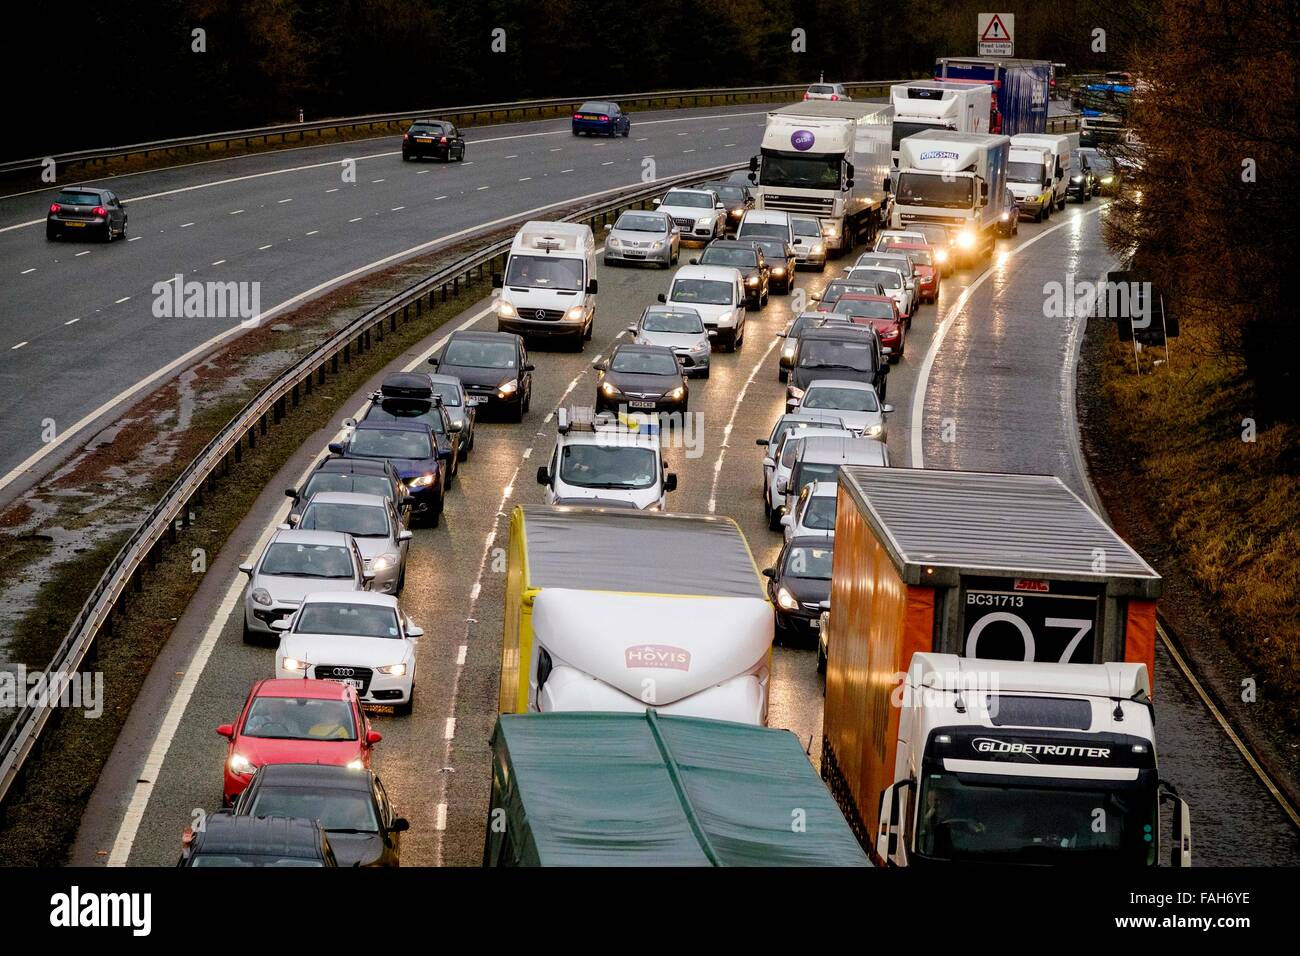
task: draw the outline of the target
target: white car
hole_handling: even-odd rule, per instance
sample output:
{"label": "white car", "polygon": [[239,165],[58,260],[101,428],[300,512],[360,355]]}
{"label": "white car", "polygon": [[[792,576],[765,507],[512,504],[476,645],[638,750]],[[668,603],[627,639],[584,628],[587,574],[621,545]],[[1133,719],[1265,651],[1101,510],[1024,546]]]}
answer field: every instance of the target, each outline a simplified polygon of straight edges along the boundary
{"label": "white car", "polygon": [[396,713],[410,713],[415,689],[416,646],[424,631],[402,613],[394,596],[371,593],[316,592],[307,594],[292,618],[278,620],[272,627],[281,635],[276,657],[276,677],[281,679],[310,678],[338,681],[352,685],[364,704],[393,708]]}
{"label": "white car", "polygon": [[789,479],[778,485],[777,492],[784,495],[783,514],[790,514],[803,487],[817,481],[836,481],[840,467],[846,465],[861,465],[888,467],[890,462],[887,446],[881,441],[856,436],[847,438],[835,435],[812,434],[802,438]]}
{"label": "white car", "polygon": [[790,431],[824,428],[843,428],[842,419],[829,415],[822,415],[795,412],[782,414],[777,420],[768,437],[756,439],[756,445],[764,449],[763,467],[764,471],[763,484],[765,503],[768,499],[767,492],[781,445],[787,435]]}
{"label": "white car", "polygon": [[[313,496],[297,522],[299,530],[335,531],[352,535],[365,561],[365,570],[373,574],[372,588],[378,593],[399,595],[404,585],[407,555],[413,532],[403,527],[390,499],[374,495],[351,492],[322,492]],[[281,530],[287,530],[290,525],[281,525]]]}
{"label": "white car", "polygon": [[676,307],[685,306],[698,312],[708,330],[715,333],[719,345],[728,351],[733,351],[743,343],[747,313],[745,288],[742,274],[737,268],[722,266],[696,266],[682,266],[674,275],[669,292],[658,296],[659,302]]}
{"label": "white car", "polygon": [[780,522],[786,508],[786,494],[782,489],[790,478],[804,440],[811,436],[830,436],[845,439],[856,439],[860,436],[845,428],[835,427],[816,427],[814,428],[790,431],[784,435],[772,460],[772,465],[765,488],[765,513],[770,528],[775,531],[781,526]]}
{"label": "white car", "polygon": [[827,249],[820,222],[816,217],[810,216],[790,215],[789,219],[794,238],[793,246],[798,266],[816,267],[820,271],[824,271],[827,259]]}
{"label": "white car", "polygon": [[800,412],[830,415],[841,419],[844,427],[859,436],[884,441],[888,435],[885,416],[893,411],[893,406],[881,403],[873,386],[868,383],[850,380],[816,379],[806,387],[798,405]]}
{"label": "white car", "polygon": [[802,489],[791,513],[781,517],[785,542],[797,536],[807,537],[818,536],[833,540],[835,533],[838,491],[837,481],[821,480],[807,485]]}
{"label": "white car", "polygon": [[272,623],[289,616],[298,608],[307,593],[325,591],[360,591],[369,587],[373,574],[365,570],[364,559],[354,539],[344,533],[323,531],[277,530],[256,562],[241,563],[239,570],[250,578],[244,597],[244,617],[243,636],[246,643],[258,637],[268,638],[274,634]]}
{"label": "white car", "polygon": [[716,192],[710,189],[683,189],[672,189],[661,199],[656,199],[653,203],[659,211],[667,213],[678,227],[681,239],[708,242],[725,235],[728,213],[725,205]]}
{"label": "white car", "polygon": [[599,415],[585,421],[577,421],[568,408],[560,408],[557,414],[557,442],[548,463],[538,467],[537,482],[545,487],[545,502],[549,504],[585,502],[595,506],[630,506],[639,510],[662,511],[667,507],[667,494],[677,488],[677,475],[667,471],[655,418],[652,414],[626,423],[609,414]]}
{"label": "white car", "polygon": [[899,313],[909,325],[914,308],[915,288],[908,288],[908,281],[899,268],[872,266],[853,266],[846,272],[845,279],[867,283],[877,283],[883,290],[883,294],[890,296],[898,307]]}
{"label": "white car", "polygon": [[698,309],[682,306],[652,305],[646,308],[638,322],[627,327],[635,344],[654,345],[671,348],[681,362],[684,371],[688,376],[709,377],[711,360],[711,340],[717,332],[707,329]]}
{"label": "white car", "polygon": [[803,100],[812,100],[852,101],[852,97],[847,92],[843,83],[828,83],[820,82],[810,85],[804,94]]}
{"label": "white car", "polygon": [[866,252],[860,255],[853,268],[866,268],[877,267],[897,269],[903,276],[905,288],[913,311],[905,314],[909,320],[919,303],[919,296],[917,292],[917,275],[914,262],[908,254],[901,251],[887,252]]}

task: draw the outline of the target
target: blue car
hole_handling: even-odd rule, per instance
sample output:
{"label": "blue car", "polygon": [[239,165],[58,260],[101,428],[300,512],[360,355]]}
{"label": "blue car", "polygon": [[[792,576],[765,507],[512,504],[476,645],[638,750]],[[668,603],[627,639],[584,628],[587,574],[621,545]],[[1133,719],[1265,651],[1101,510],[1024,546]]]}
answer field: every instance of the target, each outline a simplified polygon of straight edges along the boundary
{"label": "blue car", "polygon": [[328,448],[332,455],[343,458],[388,460],[394,466],[413,500],[412,520],[423,520],[435,527],[439,524],[444,505],[446,486],[446,470],[436,437],[426,424],[407,421],[367,421],[358,422],[344,441],[331,443]]}
{"label": "blue car", "polygon": [[630,116],[622,111],[617,103],[602,101],[589,101],[583,103],[573,115],[572,122],[572,132],[575,137],[583,133],[627,137],[630,132]]}

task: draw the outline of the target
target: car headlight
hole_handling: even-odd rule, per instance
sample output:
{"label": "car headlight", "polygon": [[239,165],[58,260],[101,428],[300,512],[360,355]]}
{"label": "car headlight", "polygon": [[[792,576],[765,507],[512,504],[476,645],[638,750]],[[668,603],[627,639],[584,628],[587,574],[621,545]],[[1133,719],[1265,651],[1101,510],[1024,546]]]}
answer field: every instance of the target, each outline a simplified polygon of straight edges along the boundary
{"label": "car headlight", "polygon": [[281,667],[288,671],[305,672],[311,667],[311,663],[290,657],[281,658]]}
{"label": "car headlight", "polygon": [[434,482],[437,476],[433,471],[416,477],[407,481],[406,483],[410,489],[418,489],[430,487]]}
{"label": "car headlight", "polygon": [[708,339],[699,339],[691,348],[690,352],[709,352],[710,346]]}
{"label": "car headlight", "polygon": [[585,313],[584,309],[578,305],[567,310],[566,314],[566,318],[573,320],[583,319]]}
{"label": "car headlight", "polygon": [[777,603],[783,610],[792,611],[798,609],[798,602],[790,592],[783,586],[778,589],[777,596]]}
{"label": "car headlight", "polygon": [[663,248],[664,242],[660,240],[655,240],[649,247],[651,251],[657,251]]}
{"label": "car headlight", "polygon": [[498,396],[504,398],[513,394],[518,390],[518,385],[516,381],[512,380],[504,383],[498,388]]}
{"label": "car headlight", "polygon": [[350,761],[345,765],[348,770],[360,770],[364,769],[364,763],[359,757]]}
{"label": "car headlight", "polygon": [[376,667],[376,671],[381,674],[398,677],[403,676],[407,673],[407,665],[404,663],[398,663],[396,664]]}
{"label": "car headlight", "polygon": [[396,565],[398,559],[397,556],[389,554],[382,554],[375,558],[371,563],[371,570],[377,573],[388,570]]}
{"label": "car headlight", "polygon": [[1106,176],[1100,181],[1104,184],[1108,184],[1112,182],[1114,177],[1112,176]]}
{"label": "car headlight", "polygon": [[749,276],[746,281],[747,285],[756,287],[759,283],[759,276]]}
{"label": "car headlight", "polygon": [[791,359],[794,357],[796,350],[796,346],[792,344],[785,347],[782,353],[783,357],[787,359]]}
{"label": "car headlight", "polygon": [[600,389],[605,396],[610,397],[619,394],[619,390],[612,384],[608,382],[601,382]]}
{"label": "car headlight", "polygon": [[498,313],[499,317],[508,318],[514,317],[518,314],[512,304],[508,302],[498,302]]}
{"label": "car headlight", "polygon": [[744,207],[736,207],[731,210],[731,215],[738,217],[742,217],[745,211]]}
{"label": "car headlight", "polygon": [[246,756],[238,753],[233,753],[229,759],[228,764],[230,770],[234,773],[242,775],[250,775],[257,769]]}
{"label": "car headlight", "polygon": [[711,225],[713,221],[712,217],[701,217],[696,220],[696,226],[698,227]]}
{"label": "car headlight", "polygon": [[262,588],[258,588],[252,591],[251,597],[254,603],[265,606],[270,606],[273,602],[271,596],[267,590]]}
{"label": "car headlight", "polygon": [[781,266],[777,266],[772,268],[772,274],[778,276],[783,276],[785,273],[785,269]]}
{"label": "car headlight", "polygon": [[1001,220],[1006,221],[1009,219],[1009,211],[1003,211],[1000,216]]}
{"label": "car headlight", "polygon": [[865,430],[865,434],[869,437],[879,437],[883,431],[883,425],[879,424],[869,426]]}
{"label": "car headlight", "polygon": [[957,237],[957,242],[959,246],[965,249],[973,248],[975,241],[975,234],[973,230],[967,229],[961,231]]}
{"label": "car headlight", "polygon": [[825,245],[822,243],[815,243],[812,247],[811,254],[815,255],[819,255],[825,253]]}
{"label": "car headlight", "polygon": [[946,262],[948,255],[948,251],[941,247],[935,250],[935,260],[940,263]]}
{"label": "car headlight", "polygon": [[1080,174],[1079,176],[1071,176],[1071,183],[1082,183],[1083,178]]}
{"label": "car headlight", "polygon": [[678,401],[682,399],[685,394],[685,390],[683,386],[679,386],[666,393],[665,398],[670,401]]}

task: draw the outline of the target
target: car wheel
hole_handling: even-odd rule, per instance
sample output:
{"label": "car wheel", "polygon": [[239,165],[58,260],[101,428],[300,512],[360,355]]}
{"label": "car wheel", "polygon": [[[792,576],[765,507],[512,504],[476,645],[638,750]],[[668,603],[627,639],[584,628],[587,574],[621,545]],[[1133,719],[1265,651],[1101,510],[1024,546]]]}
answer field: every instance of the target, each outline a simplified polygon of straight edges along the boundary
{"label": "car wheel", "polygon": [[622,137],[627,138],[630,134],[630,124],[622,130]]}
{"label": "car wheel", "polygon": [[444,500],[441,496],[437,502],[435,507],[430,511],[429,526],[435,528],[439,527],[442,515],[444,504]]}
{"label": "car wheel", "polygon": [[782,530],[782,526],[780,522],[781,516],[780,508],[775,507],[769,508],[768,519],[768,524],[769,530],[778,531]]}
{"label": "car wheel", "polygon": [[411,160],[411,156],[407,153],[403,152],[401,157],[404,162],[408,162]]}
{"label": "car wheel", "polygon": [[703,372],[699,377],[703,379],[708,379],[710,376],[710,367],[705,365]]}
{"label": "car wheel", "polygon": [[46,235],[47,241],[55,241],[59,238],[59,234],[55,229],[48,225],[47,224]]}
{"label": "car wheel", "polygon": [[778,371],[778,381],[781,383],[787,383],[789,376],[789,371],[783,367],[780,367]]}
{"label": "car wheel", "polygon": [[590,321],[586,326],[583,335],[583,341],[589,341],[593,338],[594,332],[594,313]]}
{"label": "car wheel", "polygon": [[400,596],[400,595],[404,589],[405,583],[405,566],[404,564],[401,571],[395,587],[394,596]]}
{"label": "car wheel", "polygon": [[113,228],[111,224],[111,220],[106,220],[103,233],[103,241],[106,243],[111,243],[114,238]]}
{"label": "car wheel", "polygon": [[393,706],[395,715],[408,716],[412,713],[415,693],[415,686],[413,682],[407,702]]}

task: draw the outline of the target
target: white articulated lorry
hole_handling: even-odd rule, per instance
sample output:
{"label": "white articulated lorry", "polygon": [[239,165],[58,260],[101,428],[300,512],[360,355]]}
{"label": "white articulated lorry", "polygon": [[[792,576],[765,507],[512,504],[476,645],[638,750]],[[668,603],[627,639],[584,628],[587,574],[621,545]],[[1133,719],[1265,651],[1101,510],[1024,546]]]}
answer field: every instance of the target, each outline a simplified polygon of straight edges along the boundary
{"label": "white articulated lorry", "polygon": [[904,230],[917,223],[942,224],[954,238],[958,257],[968,263],[993,251],[1003,206],[999,200],[1006,185],[1010,140],[1007,136],[938,131],[906,137],[900,141],[900,166],[892,216],[892,227]]}
{"label": "white articulated lorry", "polygon": [[932,80],[923,80],[891,86],[891,102],[894,109],[891,158],[894,168],[898,168],[900,140],[915,134],[942,130],[985,135],[989,132],[989,104],[992,93],[992,86],[980,84],[954,83]]}
{"label": "white articulated lorry", "polygon": [[750,179],[756,183],[756,207],[818,217],[829,252],[837,256],[860,240],[870,243],[888,220],[890,150],[893,109],[890,105],[826,100],[810,100],[769,112],[762,141],[761,156],[752,157]]}

